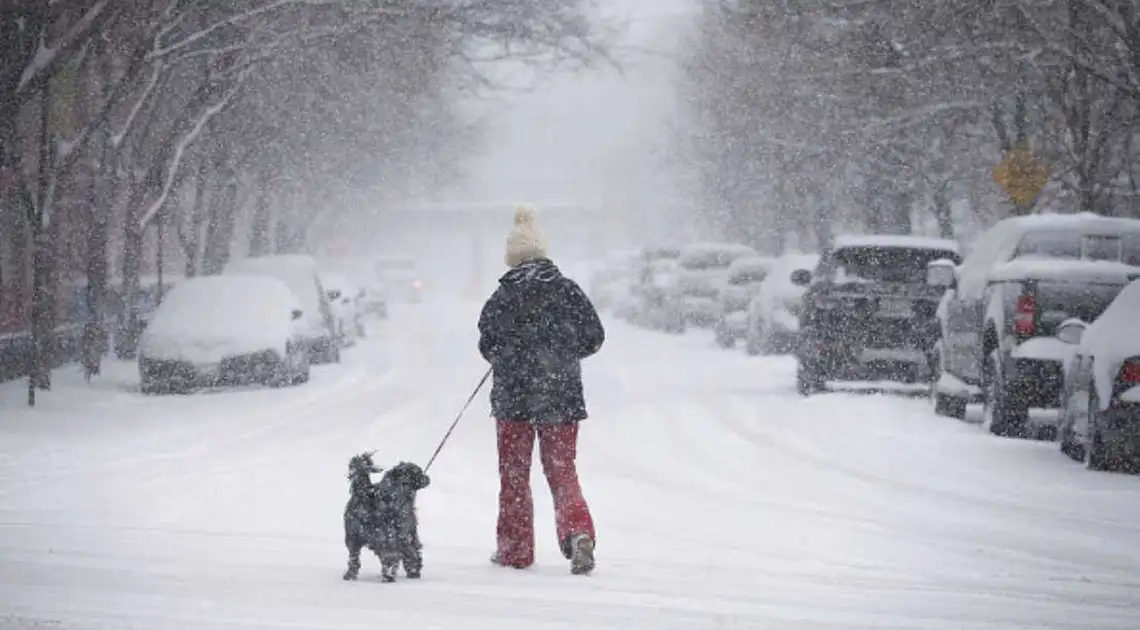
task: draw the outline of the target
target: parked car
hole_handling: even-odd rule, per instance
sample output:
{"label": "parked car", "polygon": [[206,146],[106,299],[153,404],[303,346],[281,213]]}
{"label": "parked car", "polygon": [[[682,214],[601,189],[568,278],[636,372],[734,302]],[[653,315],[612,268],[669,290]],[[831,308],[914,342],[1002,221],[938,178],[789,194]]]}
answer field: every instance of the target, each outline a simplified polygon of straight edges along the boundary
{"label": "parked car", "polygon": [[360,313],[374,315],[382,319],[386,319],[389,313],[387,293],[388,294],[386,283],[378,280],[375,280],[362,287],[359,302]]}
{"label": "parked car", "polygon": [[1057,409],[1063,385],[1063,367],[1072,350],[1054,338],[1058,325],[1070,318],[1094,321],[1135,274],[1140,274],[1140,221],[1108,218],[1085,213],[1070,215],[1047,214],[1005,219],[984,232],[960,267],[944,262],[932,263],[931,274],[940,276],[948,289],[939,308],[940,338],[931,360],[938,377],[930,393],[937,413],[964,418],[966,405],[976,394],[982,398],[984,424],[994,435],[1023,436],[1029,429],[1029,408]]}
{"label": "parked car", "polygon": [[647,264],[641,272],[640,282],[636,286],[637,312],[635,323],[647,328],[675,333],[683,333],[686,329],[685,321],[677,286],[680,270],[678,262],[671,258],[659,258]]}
{"label": "parked car", "polygon": [[188,279],[173,288],[156,310],[141,337],[138,364],[142,392],[146,394],[188,392],[200,387],[260,383],[276,386],[304,383],[310,378],[302,305],[293,292],[281,281],[271,277],[249,276],[203,276]]}
{"label": "parked car", "polygon": [[335,332],[343,347],[356,344],[359,339],[365,335],[360,304],[364,292],[357,287],[347,275],[339,273],[322,272],[320,276],[321,282],[330,306],[336,328]]}
{"label": "parked car", "polygon": [[719,293],[727,279],[729,266],[738,258],[758,256],[757,252],[746,246],[733,243],[690,243],[683,247],[678,260],[680,271],[676,287],[685,323],[703,327],[711,327],[719,320],[721,312]]}
{"label": "parked car", "polygon": [[387,289],[387,297],[392,300],[412,304],[416,304],[422,302],[424,287],[423,278],[414,260],[400,257],[379,257],[374,260],[374,270],[378,278],[383,281]]}
{"label": "parked car", "polygon": [[1135,461],[1140,452],[1140,317],[1140,281],[1133,281],[1123,289],[1099,317],[1090,323],[1078,318],[1070,318],[1057,327],[1056,338],[1075,349],[1065,368],[1057,433],[1061,451],[1075,459],[1082,459],[1090,470],[1116,469],[1127,459]]}
{"label": "parked car", "polygon": [[792,273],[801,270],[810,273],[817,267],[820,258],[819,254],[790,254],[777,258],[768,275],[760,285],[757,295],[750,301],[747,311],[747,326],[745,336],[746,351],[751,355],[792,352],[799,329],[799,316],[802,309],[805,287],[791,282]]}
{"label": "parked car", "polygon": [[625,310],[627,304],[634,299],[632,288],[636,281],[636,267],[638,256],[636,252],[617,251],[611,253],[605,257],[591,275],[588,286],[588,294],[597,309],[603,311],[621,310]]}
{"label": "parked car", "polygon": [[730,348],[734,346],[737,339],[745,337],[748,327],[748,307],[753,298],[758,294],[760,286],[770,271],[774,263],[774,259],[770,257],[750,256],[735,259],[729,267],[726,282],[721,288],[719,298],[721,313],[715,325],[715,333],[717,344],[724,348]]}
{"label": "parked car", "polygon": [[360,295],[356,300],[357,311],[363,316],[374,315],[384,320],[388,315],[388,293],[386,281],[378,275],[375,266],[375,260],[370,257],[361,256],[344,258],[338,257],[319,260],[319,266],[324,273],[337,273],[341,274],[357,287]]}
{"label": "parked car", "polygon": [[312,257],[301,255],[275,255],[252,258],[248,258],[231,261],[224,270],[224,275],[251,275],[277,278],[286,284],[300,300],[303,317],[301,322],[311,362],[315,364],[336,363],[340,361],[340,343],[336,335],[336,327],[327,295],[321,283],[316,262]]}
{"label": "parked car", "polygon": [[885,380],[914,383],[929,377],[929,352],[939,337],[935,312],[945,287],[927,283],[927,267],[930,262],[944,259],[956,264],[961,260],[956,241],[913,236],[870,235],[839,237],[831,251],[822,256],[816,274],[801,270],[792,273],[791,282],[801,286],[810,286],[804,294],[799,336],[795,351],[797,362],[797,390],[805,396],[823,390],[828,380]]}

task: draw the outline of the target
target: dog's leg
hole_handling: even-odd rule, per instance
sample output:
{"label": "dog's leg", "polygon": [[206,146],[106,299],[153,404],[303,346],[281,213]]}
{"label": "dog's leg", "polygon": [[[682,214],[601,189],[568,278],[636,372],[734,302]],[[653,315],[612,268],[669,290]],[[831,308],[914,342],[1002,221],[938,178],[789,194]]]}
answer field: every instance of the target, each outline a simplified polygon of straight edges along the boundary
{"label": "dog's leg", "polygon": [[347,569],[343,577],[344,580],[353,580],[357,579],[361,566],[360,554],[363,544],[358,540],[346,540],[346,544],[349,554],[348,564]]}
{"label": "dog's leg", "polygon": [[395,581],[400,567],[401,557],[399,553],[394,553],[386,549],[384,552],[378,554],[381,562],[382,568],[381,578],[383,582],[390,583]]}
{"label": "dog's leg", "polygon": [[421,577],[423,565],[422,548],[422,544],[418,535],[418,528],[414,513],[411,515],[411,527],[402,541],[402,545],[403,567],[408,578],[413,579],[418,579]]}
{"label": "dog's leg", "polygon": [[414,546],[409,545],[404,548],[402,561],[406,576],[410,579],[417,579],[421,578],[423,565],[422,551]]}

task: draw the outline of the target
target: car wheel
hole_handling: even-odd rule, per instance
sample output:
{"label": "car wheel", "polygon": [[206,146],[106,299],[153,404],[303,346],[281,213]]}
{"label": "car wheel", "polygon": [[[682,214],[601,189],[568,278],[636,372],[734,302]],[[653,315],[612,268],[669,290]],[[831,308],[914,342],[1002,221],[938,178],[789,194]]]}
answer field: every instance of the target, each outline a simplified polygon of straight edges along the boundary
{"label": "car wheel", "polygon": [[718,326],[715,333],[717,345],[724,349],[730,349],[734,347],[735,343],[735,339],[722,328]]}
{"label": "car wheel", "polygon": [[962,420],[966,418],[967,400],[952,396],[939,391],[938,386],[943,374],[942,366],[941,345],[937,343],[932,354],[930,366],[931,375],[930,388],[930,398],[936,415]]}
{"label": "car wheel", "polygon": [[1011,399],[1009,388],[1005,382],[1001,367],[1000,350],[994,349],[987,358],[983,375],[984,389],[983,423],[992,434],[1005,437],[1016,437],[1021,435],[1027,423],[1028,409],[1018,409]]}
{"label": "car wheel", "polygon": [[825,387],[825,380],[817,367],[808,365],[800,360],[797,364],[796,380],[797,378],[797,392],[802,396],[806,397],[824,391]]}
{"label": "car wheel", "polygon": [[1100,408],[1094,387],[1090,386],[1090,392],[1088,398],[1087,422],[1088,424],[1086,442],[1082,447],[1085,466],[1088,470],[1097,471],[1107,471],[1111,469],[1111,454],[1107,444],[1105,444],[1099,428],[1100,422]]}

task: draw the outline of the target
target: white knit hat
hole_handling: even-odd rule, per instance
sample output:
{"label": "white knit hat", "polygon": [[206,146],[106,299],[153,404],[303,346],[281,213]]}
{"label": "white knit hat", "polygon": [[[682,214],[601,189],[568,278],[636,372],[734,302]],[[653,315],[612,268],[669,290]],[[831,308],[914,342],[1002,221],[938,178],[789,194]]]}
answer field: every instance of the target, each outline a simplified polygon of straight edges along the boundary
{"label": "white knit hat", "polygon": [[545,240],[537,225],[536,209],[528,204],[521,204],[516,207],[514,219],[514,225],[506,240],[506,246],[505,261],[508,266],[513,267],[525,261],[547,257],[547,248]]}

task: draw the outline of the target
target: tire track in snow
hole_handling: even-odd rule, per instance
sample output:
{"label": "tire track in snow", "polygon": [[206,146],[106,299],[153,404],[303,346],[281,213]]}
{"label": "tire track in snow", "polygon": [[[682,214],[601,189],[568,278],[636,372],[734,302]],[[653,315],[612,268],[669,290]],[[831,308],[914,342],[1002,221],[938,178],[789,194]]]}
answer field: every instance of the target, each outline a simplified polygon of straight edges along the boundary
{"label": "tire track in snow", "polygon": [[[227,432],[226,444],[232,448],[258,442],[259,438],[288,426],[307,413],[316,411],[327,404],[326,399],[344,392],[351,392],[370,374],[362,368],[328,388],[315,388],[300,400],[291,400],[268,409],[260,408],[240,418],[243,424],[254,422],[257,426],[232,434]],[[149,432],[142,438],[122,447],[129,452],[142,452],[147,454],[124,457],[86,456],[102,463],[92,464],[80,464],[86,474],[95,475],[106,472],[135,470],[148,466],[211,453],[211,443],[188,444],[168,451],[154,452],[159,445],[168,445],[176,438],[184,438],[185,426],[169,431]],[[27,481],[10,484],[11,479],[1,479],[6,487],[0,489],[0,498],[19,493],[23,494],[75,476],[73,467],[53,473],[40,473],[28,479],[27,471],[20,477]],[[201,428],[207,431],[218,428],[215,423]],[[194,418],[178,417],[177,421],[193,422]],[[293,391],[306,390],[307,384]],[[162,413],[162,409],[155,409],[155,413]],[[238,394],[263,392],[237,392]],[[76,463],[71,455],[72,467]],[[256,422],[260,420],[270,420],[264,423]]]}
{"label": "tire track in snow", "polygon": [[[955,507],[946,508],[942,503],[1018,515],[1021,523],[1031,531],[1043,522],[1062,522],[1071,531],[1080,531],[1088,535],[1090,528],[1104,528],[1111,531],[1095,536],[1110,540],[1134,537],[1138,528],[1120,522],[1091,520],[1021,504],[1011,505],[988,499],[897,480],[844,464],[821,454],[789,430],[778,436],[768,431],[745,428],[741,423],[726,423],[727,428],[756,446],[821,471],[832,473],[859,484],[890,492],[875,501],[877,514],[902,513],[913,523],[915,518],[935,520],[922,529],[900,525],[890,525],[880,516],[873,520],[896,533],[932,546],[974,554],[984,553],[987,557],[1004,557],[1022,564],[1053,570],[1087,570],[1088,562],[1075,553],[1069,557],[1059,556],[1053,539],[1033,546],[1034,540],[1010,531],[1004,535],[996,529],[999,525],[1008,527],[1009,519],[1001,516],[990,520],[994,525],[982,530],[984,536],[972,525],[981,515]],[[1135,568],[1136,557],[1124,558],[1105,550],[1104,561],[1096,571],[1129,571]],[[900,491],[922,500],[924,506],[937,501],[936,507],[917,508],[905,502],[900,503],[896,494]],[[964,518],[964,525],[947,529],[947,514]],[[724,414],[722,418],[731,418],[734,414]]]}

